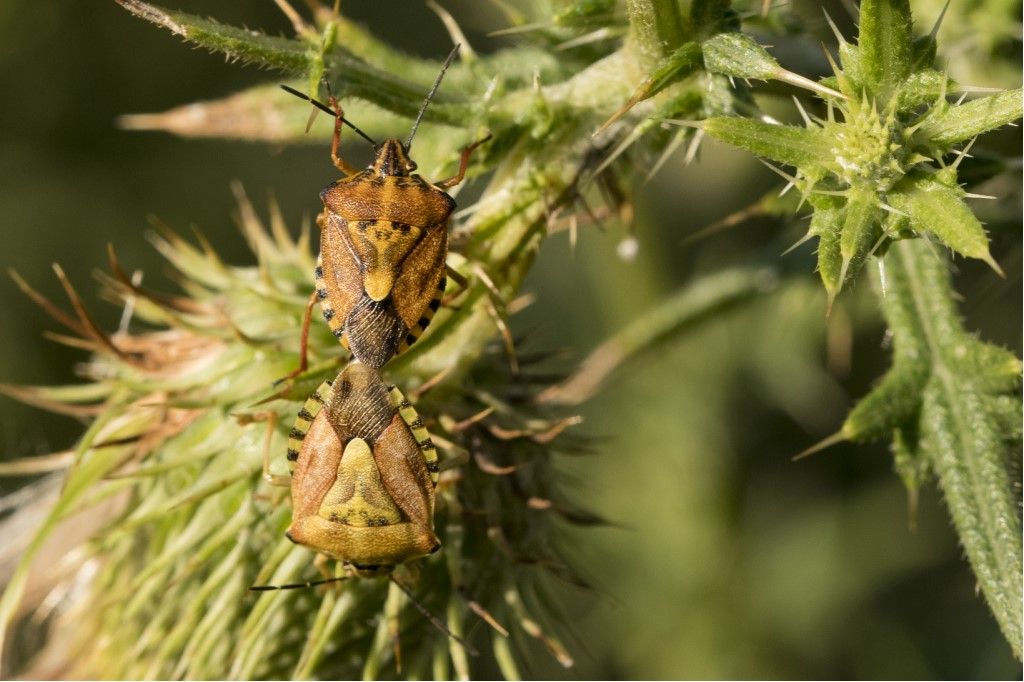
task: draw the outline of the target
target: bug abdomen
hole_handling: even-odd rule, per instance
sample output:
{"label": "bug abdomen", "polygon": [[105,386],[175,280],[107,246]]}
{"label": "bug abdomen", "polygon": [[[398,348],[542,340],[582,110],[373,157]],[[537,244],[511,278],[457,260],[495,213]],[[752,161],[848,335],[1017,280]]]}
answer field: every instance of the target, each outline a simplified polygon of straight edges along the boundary
{"label": "bug abdomen", "polygon": [[[374,301],[361,290],[353,303],[353,285],[344,281],[345,274],[341,274],[341,283],[337,278],[327,279],[328,272],[323,265],[324,255],[322,250],[315,272],[317,293],[324,319],[334,336],[360,361],[378,369],[400,351],[403,340],[410,337],[389,297],[382,301]],[[342,306],[336,307],[335,300]],[[334,259],[329,256],[329,263]],[[337,274],[332,270],[331,275]]]}
{"label": "bug abdomen", "polygon": [[344,330],[345,316],[338,315],[331,301],[324,276],[324,271],[322,263],[322,255],[318,255],[317,264],[315,271],[315,285],[318,299],[324,319],[332,333],[336,338],[341,339],[344,334]]}
{"label": "bug abdomen", "polygon": [[398,353],[402,341],[407,335],[407,331],[396,311],[390,297],[379,303],[365,295],[350,312],[345,323],[345,339],[351,352],[358,360],[378,370]]}
{"label": "bug abdomen", "polygon": [[411,327],[405,337],[401,342],[398,349],[398,354],[404,353],[424,332],[430,323],[441,304],[446,286],[447,278],[443,275],[439,281],[434,295],[422,313],[416,324]]}
{"label": "bug abdomen", "polygon": [[441,222],[421,228],[389,220],[350,221],[328,212],[322,222],[320,259],[317,268],[317,289],[325,319],[335,336],[362,362],[378,369],[414,342],[426,328],[438,306],[444,287],[447,246],[447,222]]}
{"label": "bug abdomen", "polygon": [[420,416],[414,406],[396,386],[392,385],[389,389],[389,399],[403,421],[409,429],[424,459],[426,468],[429,473],[432,484],[436,486],[439,476],[439,462],[436,448]]}
{"label": "bug abdomen", "polygon": [[287,456],[290,472],[293,473],[302,448],[303,442],[314,420],[323,408],[330,395],[332,381],[328,380],[322,383],[317,389],[306,401],[296,417],[289,435]]}

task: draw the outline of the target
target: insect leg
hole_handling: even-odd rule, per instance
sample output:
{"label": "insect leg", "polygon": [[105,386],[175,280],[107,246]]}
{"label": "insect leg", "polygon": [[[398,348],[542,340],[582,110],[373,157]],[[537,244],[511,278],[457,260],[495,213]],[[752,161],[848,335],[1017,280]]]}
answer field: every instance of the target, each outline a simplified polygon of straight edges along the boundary
{"label": "insect leg", "polygon": [[460,164],[458,174],[440,182],[434,183],[436,187],[443,189],[447,189],[458,185],[463,179],[468,166],[469,159],[473,151],[481,145],[491,139],[492,134],[488,133],[485,137],[463,148],[460,159]]}
{"label": "insect leg", "polygon": [[335,112],[335,120],[331,146],[331,158],[336,168],[346,175],[352,175],[359,172],[359,170],[351,166],[342,159],[338,154],[342,126],[345,119],[341,105],[331,91],[329,83],[325,78],[323,81],[327,89],[329,97],[328,104]]}
{"label": "insect leg", "polygon": [[313,562],[314,566],[319,573],[323,576],[325,580],[330,580],[335,577],[328,565],[330,560],[328,556],[322,553],[317,553]]}
{"label": "insect leg", "polygon": [[327,579],[306,582],[281,585],[258,585],[252,586],[248,589],[253,592],[277,590],[302,589],[313,587],[325,584],[337,582],[349,579],[349,576],[340,576]]}
{"label": "insect leg", "polygon": [[415,596],[411,589],[395,578],[394,575],[390,575],[389,580],[399,588],[408,597],[410,601],[423,616],[437,629],[451,639],[458,643],[472,656],[478,656],[479,652],[470,644],[466,640],[451,632],[438,617],[429,611]]}
{"label": "insect leg", "polygon": [[298,370],[300,374],[308,368],[308,349],[309,333],[311,322],[312,311],[315,304],[318,299],[318,293],[315,289],[311,294],[305,307],[300,338],[300,362]]}
{"label": "insect leg", "polygon": [[263,477],[270,485],[278,487],[286,487],[290,486],[291,480],[290,476],[276,475],[270,473],[270,456],[272,436],[278,420],[278,416],[276,412],[269,412],[265,414],[268,424],[267,431],[264,443],[262,473]]}
{"label": "insect leg", "polygon": [[289,380],[305,372],[308,368],[308,348],[309,332],[311,325],[312,310],[318,299],[318,292],[314,290],[307,302],[304,311],[303,319],[300,336],[300,355],[298,368],[289,373],[283,377],[278,382]]}

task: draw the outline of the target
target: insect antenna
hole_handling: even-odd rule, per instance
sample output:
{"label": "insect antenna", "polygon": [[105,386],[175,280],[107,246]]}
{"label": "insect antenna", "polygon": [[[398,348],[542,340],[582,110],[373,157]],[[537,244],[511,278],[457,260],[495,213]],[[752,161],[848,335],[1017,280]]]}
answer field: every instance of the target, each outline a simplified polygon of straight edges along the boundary
{"label": "insect antenna", "polygon": [[327,579],[282,585],[269,585],[249,586],[249,591],[257,592],[266,591],[295,589],[308,588],[340,581],[347,580],[350,576],[340,576]]}
{"label": "insect antenna", "polygon": [[[281,84],[280,87],[287,92],[304,100],[309,102],[319,109],[325,112],[335,118],[339,118],[338,112],[333,109],[329,106],[287,85]],[[371,144],[377,147],[377,143],[373,139],[347,119],[340,117],[342,122]]]}
{"label": "insect antenna", "polygon": [[427,95],[418,113],[413,125],[409,136],[405,144],[405,149],[407,154],[411,146],[411,143],[424,114],[428,106],[439,87],[443,77],[459,50],[462,44],[456,44],[446,58],[437,77],[431,89]]}
{"label": "insect antenna", "polygon": [[464,647],[472,656],[479,656],[479,652],[471,645],[462,638],[451,632],[444,624],[419,601],[408,587],[399,581],[393,575],[389,575],[389,580],[401,589],[423,616],[436,628],[450,638],[454,640]]}

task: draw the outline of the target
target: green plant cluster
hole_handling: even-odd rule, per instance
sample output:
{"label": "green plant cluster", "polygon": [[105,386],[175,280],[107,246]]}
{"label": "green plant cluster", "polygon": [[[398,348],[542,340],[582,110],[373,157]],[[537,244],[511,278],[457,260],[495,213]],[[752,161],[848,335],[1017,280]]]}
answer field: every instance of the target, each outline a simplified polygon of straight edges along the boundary
{"label": "green plant cluster", "polygon": [[[707,134],[797,170],[789,180],[814,209],[808,238],[818,237],[818,271],[831,300],[855,277],[870,255],[883,251],[889,242],[906,237],[930,236],[962,256],[981,259],[1000,270],[990,254],[985,229],[964,201],[967,194],[958,184],[957,168],[967,147],[950,164],[945,161],[956,148],[990,130],[1009,124],[1021,116],[1021,90],[1002,92],[959,104],[950,104],[947,98],[958,86],[934,66],[936,46],[933,34],[914,39],[908,3],[864,2],[861,9],[861,29],[857,45],[848,42],[836,31],[840,64],[816,92],[827,100],[828,116],[825,121],[804,114],[806,127],[784,126],[749,118],[713,117],[701,125]],[[731,77],[772,80],[780,70],[775,60],[747,35],[717,35],[708,68]]]}
{"label": "green plant cluster", "polygon": [[[818,270],[831,302],[873,256],[878,256],[880,302],[893,336],[893,367],[877,387],[853,408],[838,435],[854,441],[891,440],[897,469],[912,493],[935,472],[983,592],[1017,656],[1021,650],[1021,521],[1019,500],[1006,452],[1020,441],[1020,361],[1010,352],[971,337],[961,325],[940,244],[965,257],[981,259],[1002,274],[990,253],[984,227],[964,200],[971,196],[959,185],[958,168],[977,136],[1021,118],[1022,90],[1000,92],[953,105],[947,99],[959,86],[935,66],[935,31],[915,38],[908,0],[865,0],[860,7],[860,32],[855,46],[836,31],[840,63],[822,84],[836,91],[821,93],[829,109],[825,121],[804,114],[805,127],[785,126],[751,118],[715,117],[703,121],[701,128],[714,137],[796,170],[793,176],[779,171],[813,209],[807,239],[817,237]],[[712,67],[736,78],[773,78],[774,60],[747,36],[719,36],[729,41]]]}

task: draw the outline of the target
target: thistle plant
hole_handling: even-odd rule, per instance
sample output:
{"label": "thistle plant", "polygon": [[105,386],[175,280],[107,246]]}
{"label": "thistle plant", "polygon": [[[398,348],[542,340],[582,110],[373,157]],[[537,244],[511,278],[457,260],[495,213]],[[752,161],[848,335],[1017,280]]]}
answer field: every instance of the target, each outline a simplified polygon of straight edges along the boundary
{"label": "thistle plant", "polygon": [[[835,438],[859,441],[886,439],[892,443],[896,469],[913,496],[932,471],[937,476],[961,540],[993,612],[1018,658],[1021,652],[1021,527],[1019,494],[1008,466],[1008,442],[1019,445],[1021,363],[1011,352],[973,338],[961,326],[941,247],[985,262],[1002,275],[989,250],[988,236],[964,199],[983,198],[966,192],[958,182],[958,169],[977,136],[1021,117],[1020,89],[950,104],[948,98],[958,86],[935,66],[935,31],[915,38],[908,1],[866,0],[860,6],[860,33],[854,46],[835,29],[840,63],[831,62],[836,74],[823,82],[835,92],[817,92],[826,100],[826,119],[812,118],[801,108],[805,127],[785,126],[756,119],[711,117],[699,126],[710,135],[796,170],[792,175],[779,170],[812,209],[807,239],[817,238],[818,271],[831,302],[873,257],[877,262],[879,299],[893,338],[893,369],[853,408]],[[717,60],[713,68],[738,78],[773,78],[774,60],[748,37],[734,36],[730,59]]]}
{"label": "thistle plant", "polygon": [[[1016,655],[1020,656],[1021,549],[1019,499],[1006,458],[1020,440],[1019,359],[970,335],[960,322],[943,249],[999,267],[959,178],[973,138],[1021,117],[1020,90],[958,101],[962,88],[936,65],[936,34],[915,35],[907,1],[865,0],[856,44],[839,35],[834,75],[819,81],[783,68],[751,34],[775,31],[780,10],[753,3],[692,0],[684,13],[675,0],[581,0],[503,7],[522,43],[487,55],[474,53],[452,17],[438,10],[461,50],[417,135],[415,157],[423,176],[437,179],[453,169],[461,146],[491,133],[469,173],[483,194],[456,214],[448,264],[461,275],[424,337],[386,367],[386,377],[413,398],[443,456],[435,523],[444,551],[400,570],[402,580],[455,637],[446,637],[387,581],[351,579],[331,588],[250,593],[250,585],[295,583],[317,578],[312,553],[285,540],[291,509],[287,494],[263,482],[262,459],[269,452],[272,473],[283,473],[288,428],[303,400],[346,361],[326,326],[313,324],[310,370],[282,383],[299,362],[297,334],[316,259],[308,229],[294,239],[274,205],[267,223],[237,187],[242,232],[256,259],[253,266],[226,265],[200,235],[195,244],[164,228],[155,243],[177,273],[181,291],[166,294],[141,287],[110,250],[110,273],[100,275],[103,294],[131,312],[116,333],[100,330],[73,285],[58,270],[72,313],[19,284],[72,333],[59,338],[92,353],[79,386],[11,389],[20,398],[90,419],[42,525],[34,533],[0,601],[0,627],[9,632],[45,544],[84,515],[98,530],[72,543],[51,576],[63,599],[46,624],[50,636],[27,671],[75,677],[146,678],[381,677],[521,677],[523,642],[535,640],[563,666],[573,665],[551,592],[558,582],[587,586],[562,553],[559,523],[600,524],[601,516],[568,503],[552,460],[584,449],[574,408],[631,356],[721,309],[773,290],[792,268],[755,266],[710,276],[653,310],[599,349],[567,380],[544,371],[545,350],[526,347],[510,331],[509,317],[526,304],[518,289],[548,234],[599,219],[629,224],[637,176],[658,172],[681,146],[688,163],[708,135],[772,161],[811,218],[807,239],[817,238],[818,270],[830,303],[870,268],[893,341],[893,367],[853,409],[834,439],[891,441],[896,470],[912,493],[935,475],[985,597]],[[280,0],[296,36],[275,37],[133,0],[117,0],[129,12],[233,61],[276,70],[291,86],[317,96],[325,79],[345,106],[346,116],[376,138],[406,129],[441,66],[391,47],[332,9],[311,1],[309,18]],[[329,126],[308,126],[310,107],[278,90],[276,81],[215,101],[163,113],[124,117],[124,127],[288,144],[328,141]],[[819,98],[819,117],[797,102],[805,126],[781,125],[759,110],[757,80],[772,81]]]}

